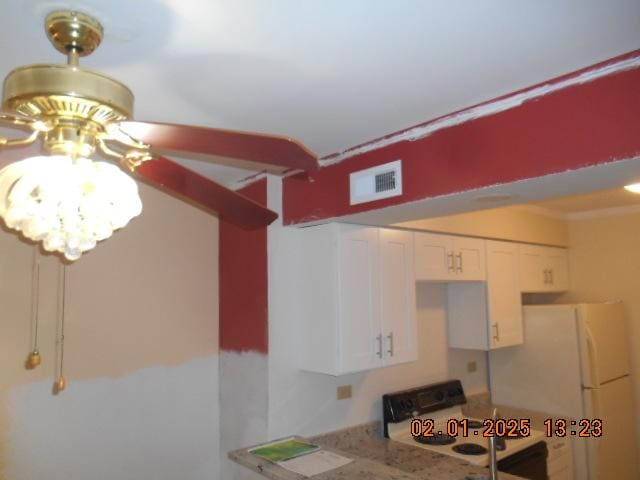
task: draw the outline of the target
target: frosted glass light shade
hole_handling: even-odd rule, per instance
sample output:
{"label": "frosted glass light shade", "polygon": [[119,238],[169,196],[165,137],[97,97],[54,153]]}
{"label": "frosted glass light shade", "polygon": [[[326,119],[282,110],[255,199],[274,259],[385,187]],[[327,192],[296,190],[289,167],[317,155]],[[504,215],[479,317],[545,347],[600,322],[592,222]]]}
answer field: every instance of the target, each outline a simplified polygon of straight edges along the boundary
{"label": "frosted glass light shade", "polygon": [[125,227],[132,218],[141,214],[142,206],[136,182],[118,167],[112,164],[83,158],[75,159],[65,156],[40,156],[13,163],[0,170],[0,214],[8,228],[18,231],[31,240],[42,242],[45,250],[62,253],[70,261],[77,260],[84,252],[94,248],[97,242],[111,236],[113,231]]}
{"label": "frosted glass light shade", "polygon": [[625,186],[624,188],[628,191],[632,192],[633,193],[640,194],[640,183],[633,183],[635,184],[630,184]]}

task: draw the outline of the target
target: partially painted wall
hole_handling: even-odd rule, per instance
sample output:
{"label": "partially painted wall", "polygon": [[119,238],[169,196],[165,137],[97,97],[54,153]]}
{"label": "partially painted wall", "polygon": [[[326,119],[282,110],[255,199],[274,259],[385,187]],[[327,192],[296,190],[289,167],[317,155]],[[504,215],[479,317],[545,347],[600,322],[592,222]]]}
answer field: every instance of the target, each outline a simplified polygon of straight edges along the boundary
{"label": "partially painted wall", "polygon": [[31,271],[33,248],[11,233],[0,231],[0,453],[0,480],[84,480],[88,478],[211,480],[219,477],[218,346],[218,222],[213,216],[143,185],[141,190],[144,206],[143,215],[67,269],[65,375],[69,382],[68,389],[58,396],[52,396],[57,298],[58,258],[43,256],[40,289],[40,347],[44,363],[34,371],[25,371],[23,364],[30,345]]}
{"label": "partially painted wall", "polygon": [[[220,427],[221,442],[220,449],[222,478],[238,480],[260,478],[247,469],[226,459],[227,451],[258,443],[267,439],[268,395],[268,360],[269,340],[268,323],[269,319],[268,302],[269,291],[267,249],[267,228],[248,231],[221,220],[220,227],[220,403],[221,418]],[[263,204],[267,204],[267,183],[265,178],[242,188],[239,192]]]}

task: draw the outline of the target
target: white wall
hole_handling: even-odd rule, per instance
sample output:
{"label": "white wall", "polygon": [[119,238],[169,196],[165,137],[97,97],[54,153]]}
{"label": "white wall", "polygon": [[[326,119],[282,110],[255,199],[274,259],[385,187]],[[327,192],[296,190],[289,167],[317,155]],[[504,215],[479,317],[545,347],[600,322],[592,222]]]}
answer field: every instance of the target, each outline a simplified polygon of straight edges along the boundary
{"label": "white wall", "polygon": [[0,445],[0,480],[83,480],[87,479],[152,480],[172,479],[209,480],[219,477],[218,398],[218,227],[216,218],[153,189],[141,185],[144,208],[142,216],[67,269],[67,297],[65,371],[70,386],[59,396],[51,395],[55,357],[53,349],[57,301],[57,257],[42,258],[40,347],[44,363],[34,371],[25,371],[23,364],[29,349],[30,331],[31,258],[34,249],[12,233],[0,231]]}
{"label": "white wall", "polygon": [[[486,353],[448,349],[446,321],[446,286],[437,284],[421,284],[417,290],[417,307],[419,358],[417,362],[336,377],[299,370],[296,364],[296,322],[300,315],[304,315],[304,311],[292,308],[287,312],[283,310],[270,317],[269,392],[269,437],[274,438],[292,434],[315,434],[380,419],[382,414],[381,397],[385,393],[453,378],[461,378],[468,394],[487,390]],[[353,398],[346,400],[336,400],[336,386],[348,384],[353,386]],[[291,296],[295,296],[295,284],[290,281],[281,301],[287,297],[291,308]],[[465,372],[466,361],[475,360],[480,370],[470,375]],[[282,250],[288,252],[279,259],[282,265],[293,260],[293,246]],[[282,248],[287,242],[284,231],[280,239]],[[275,313],[280,299],[274,299],[276,305],[270,311]]]}
{"label": "white wall", "polygon": [[[269,438],[275,438],[293,434],[310,435],[380,419],[382,415],[381,398],[384,393],[453,378],[461,378],[468,393],[487,391],[486,354],[480,352],[447,349],[446,310],[446,286],[434,284],[419,284],[417,294],[419,358],[417,362],[338,377],[301,371],[296,364],[296,341],[297,319],[305,313],[298,301],[295,267],[304,255],[310,255],[314,252],[301,252],[296,241],[296,228],[275,225],[269,228],[270,295],[269,300],[269,335],[270,341],[269,364]],[[350,400],[336,400],[336,386],[352,384],[354,394]],[[278,198],[279,182],[270,179],[270,198]],[[466,361],[477,361],[478,371],[472,374],[466,374]]]}

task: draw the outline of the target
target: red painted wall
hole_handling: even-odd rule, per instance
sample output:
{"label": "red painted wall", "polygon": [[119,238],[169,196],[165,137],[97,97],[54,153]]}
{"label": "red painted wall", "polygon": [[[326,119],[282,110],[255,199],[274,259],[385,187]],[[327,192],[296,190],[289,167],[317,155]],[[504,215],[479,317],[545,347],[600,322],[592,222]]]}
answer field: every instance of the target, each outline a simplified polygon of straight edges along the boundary
{"label": "red painted wall", "polygon": [[[268,287],[267,228],[250,231],[244,230],[220,219],[219,238],[219,307],[220,349],[230,351],[255,351],[267,354],[268,350]],[[265,205],[267,204],[267,180],[262,179],[238,191],[248,197]]]}
{"label": "red painted wall", "polygon": [[[356,213],[441,195],[565,171],[640,155],[640,68],[603,77],[588,83],[573,86],[524,103],[518,107],[441,130],[419,140],[402,142],[358,155],[310,174],[310,182],[293,176],[286,179],[283,186],[284,224],[292,224]],[[349,173],[398,159],[403,159],[403,196],[354,206],[349,206]],[[633,52],[621,58],[640,56],[640,52]]]}

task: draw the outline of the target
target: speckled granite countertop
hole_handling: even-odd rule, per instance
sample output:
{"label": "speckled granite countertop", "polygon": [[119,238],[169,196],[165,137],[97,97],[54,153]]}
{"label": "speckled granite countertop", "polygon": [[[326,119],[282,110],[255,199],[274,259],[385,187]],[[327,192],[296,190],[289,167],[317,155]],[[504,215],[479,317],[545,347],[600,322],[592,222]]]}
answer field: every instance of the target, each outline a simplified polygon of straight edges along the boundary
{"label": "speckled granite countertop", "polygon": [[[312,477],[316,480],[463,480],[466,475],[489,472],[486,468],[473,466],[461,460],[383,438],[380,431],[380,422],[374,422],[309,438],[308,440],[328,450],[353,459],[351,463],[340,468]],[[250,454],[246,448],[228,453],[230,459],[268,478],[275,480],[301,480],[305,477],[287,470],[277,465]],[[501,472],[500,480],[518,480],[521,478]]]}

